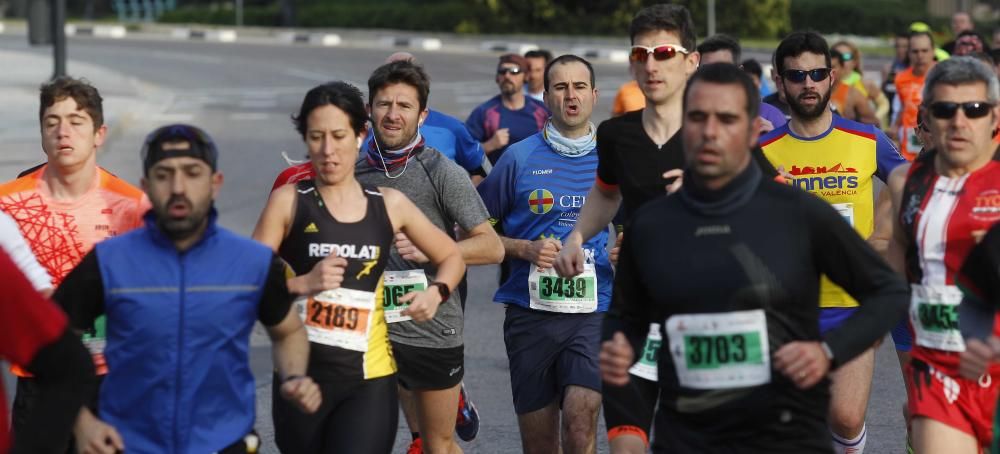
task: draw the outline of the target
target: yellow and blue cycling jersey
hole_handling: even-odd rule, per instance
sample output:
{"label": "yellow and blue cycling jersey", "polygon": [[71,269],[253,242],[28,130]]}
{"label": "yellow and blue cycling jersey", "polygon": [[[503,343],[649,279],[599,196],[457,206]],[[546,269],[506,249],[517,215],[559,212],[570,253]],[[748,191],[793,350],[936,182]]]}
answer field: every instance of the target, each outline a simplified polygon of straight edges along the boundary
{"label": "yellow and blue cycling jersey", "polygon": [[[864,238],[869,237],[874,229],[874,204],[873,175],[886,182],[892,170],[898,165],[906,162],[889,138],[875,126],[859,123],[834,115],[829,129],[820,135],[809,138],[797,136],[790,128],[790,123],[776,129],[761,137],[760,144],[768,160],[776,167],[783,166],[793,177],[788,183],[815,194],[832,205],[841,215]],[[820,307],[854,307],[859,304],[843,290],[831,282],[824,276],[822,281]]]}

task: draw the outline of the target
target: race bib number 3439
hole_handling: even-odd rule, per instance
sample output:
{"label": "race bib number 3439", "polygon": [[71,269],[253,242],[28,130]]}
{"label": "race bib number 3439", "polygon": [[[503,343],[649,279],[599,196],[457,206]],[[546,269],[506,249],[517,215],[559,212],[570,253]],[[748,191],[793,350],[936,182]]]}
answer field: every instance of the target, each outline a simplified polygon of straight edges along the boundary
{"label": "race bib number 3439", "polygon": [[705,390],[735,388],[762,385],[770,382],[771,372],[765,313],[762,309],[713,314],[687,314],[671,316],[666,322],[666,330],[669,340],[669,346],[680,385],[688,388]]}
{"label": "race bib number 3439", "polygon": [[341,288],[322,292],[312,297],[296,300],[296,306],[305,325],[310,341],[330,346],[355,351],[366,352],[368,347],[368,334],[375,309],[375,293]]}
{"label": "race bib number 3439", "polygon": [[586,263],[583,274],[568,278],[562,278],[558,276],[553,268],[540,269],[532,265],[529,275],[529,305],[532,309],[564,313],[590,313],[596,311],[598,305],[597,294],[597,280],[594,266]]}

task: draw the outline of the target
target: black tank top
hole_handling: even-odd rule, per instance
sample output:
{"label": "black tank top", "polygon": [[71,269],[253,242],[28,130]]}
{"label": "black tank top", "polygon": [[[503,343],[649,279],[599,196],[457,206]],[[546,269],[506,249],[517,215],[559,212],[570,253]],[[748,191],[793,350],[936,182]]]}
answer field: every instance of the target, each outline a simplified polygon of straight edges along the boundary
{"label": "black tank top", "polygon": [[[387,212],[382,193],[375,187],[361,186],[368,202],[365,215],[360,221],[348,223],[339,222],[331,214],[313,180],[296,182],[296,210],[289,232],[279,248],[279,254],[298,275],[306,274],[319,262],[331,253],[346,258],[348,263],[341,288],[374,293],[375,303],[369,317],[358,318],[355,312],[340,307],[325,311],[311,298],[299,307],[311,340],[309,375],[318,380],[335,381],[378,378],[395,372],[395,365],[391,356],[382,304],[382,277],[394,236],[393,228]],[[322,343],[316,335],[316,326],[331,330],[346,329],[360,334],[360,328],[367,327],[367,348],[364,352]]]}

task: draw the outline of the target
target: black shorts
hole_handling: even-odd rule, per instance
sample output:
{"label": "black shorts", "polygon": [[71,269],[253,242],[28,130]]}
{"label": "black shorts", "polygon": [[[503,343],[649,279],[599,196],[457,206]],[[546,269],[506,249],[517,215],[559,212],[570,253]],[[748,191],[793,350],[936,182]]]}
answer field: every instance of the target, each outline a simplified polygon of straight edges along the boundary
{"label": "black shorts", "polygon": [[692,453],[722,453],[797,454],[801,453],[820,454],[833,454],[833,441],[826,421],[828,409],[827,402],[803,399],[795,402],[783,403],[781,397],[776,396],[765,405],[753,404],[747,408],[734,407],[727,410],[711,411],[701,414],[679,413],[661,405],[656,414],[652,450],[653,454]]}
{"label": "black shorts", "polygon": [[654,418],[655,410],[659,395],[659,383],[629,374],[630,382],[622,387],[604,384],[603,389],[602,403],[609,441],[621,435],[637,435],[644,439],[648,447],[650,430]]}
{"label": "black shorts", "polygon": [[392,352],[397,364],[399,384],[406,389],[418,391],[429,390],[442,390],[451,388],[459,384],[464,376],[464,346],[440,349],[410,346],[392,341]]}
{"label": "black shorts", "polygon": [[272,385],[272,419],[275,431],[275,440],[281,452],[327,454],[339,453],[360,454],[391,454],[398,427],[398,396],[396,376],[392,375],[373,379],[350,382],[318,382],[323,400],[315,414],[307,415],[280,395],[280,379],[275,373]]}
{"label": "black shorts", "polygon": [[525,414],[544,408],[557,399],[561,401],[565,388],[571,384],[601,392],[601,381],[598,361],[603,313],[578,314],[563,314],[537,311],[508,304],[504,324],[504,339],[509,359],[512,391],[516,414]]}
{"label": "black shorts", "polygon": [[[36,411],[38,396],[42,389],[37,380],[31,377],[17,377],[16,388],[11,417],[11,430],[12,434],[23,433],[25,424],[29,421],[30,415]],[[95,392],[87,406],[93,414],[98,415],[98,400],[99,393]],[[65,449],[66,454],[76,454],[75,441],[71,433]],[[97,390],[100,390],[105,375],[97,375]],[[1,431],[7,428],[0,428]]]}

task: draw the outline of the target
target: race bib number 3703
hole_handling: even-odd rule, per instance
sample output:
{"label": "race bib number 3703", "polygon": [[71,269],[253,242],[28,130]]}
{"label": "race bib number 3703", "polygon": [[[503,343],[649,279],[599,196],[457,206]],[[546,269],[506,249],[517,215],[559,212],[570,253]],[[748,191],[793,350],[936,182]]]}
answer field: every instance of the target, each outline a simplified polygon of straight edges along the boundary
{"label": "race bib number 3703", "polygon": [[770,382],[771,372],[765,312],[758,309],[753,310],[711,314],[685,314],[672,316],[666,320],[666,330],[669,341],[669,346],[680,385],[687,388],[705,390],[735,388],[762,385]]}
{"label": "race bib number 3703", "polygon": [[296,306],[305,325],[310,341],[334,347],[366,353],[368,345],[368,334],[375,309],[375,293],[341,288],[322,292],[312,297],[296,300]]}

